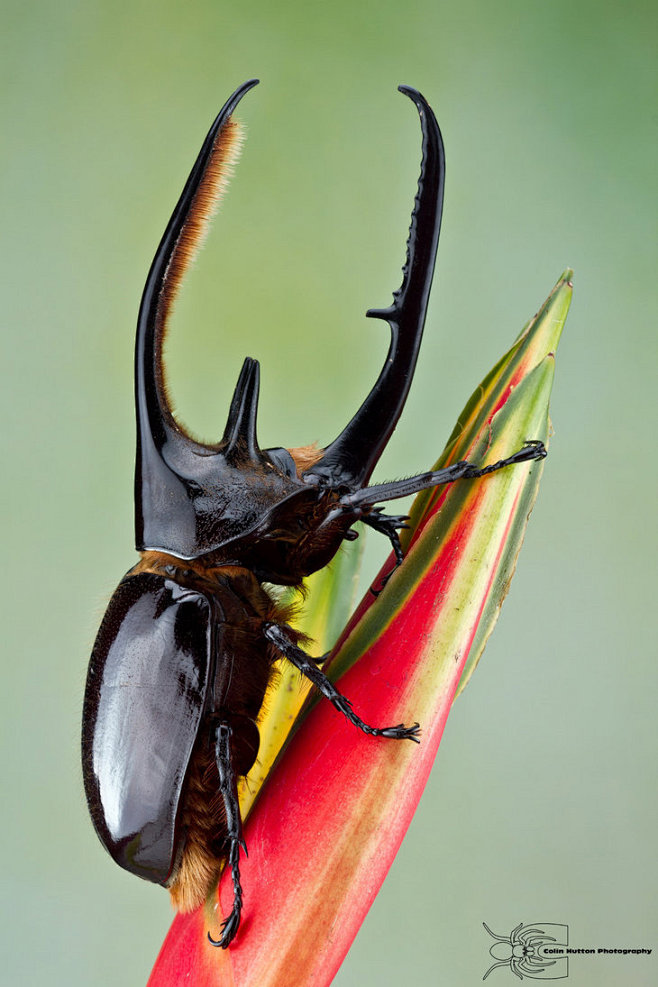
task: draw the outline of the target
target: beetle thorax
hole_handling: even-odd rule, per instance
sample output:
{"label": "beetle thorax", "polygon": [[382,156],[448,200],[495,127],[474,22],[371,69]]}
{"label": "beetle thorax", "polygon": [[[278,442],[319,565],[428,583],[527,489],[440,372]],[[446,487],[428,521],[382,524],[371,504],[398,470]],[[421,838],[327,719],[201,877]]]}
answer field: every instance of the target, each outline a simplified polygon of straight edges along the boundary
{"label": "beetle thorax", "polygon": [[353,519],[338,507],[338,493],[330,489],[323,491],[308,489],[279,505],[259,525],[242,536],[230,540],[216,550],[191,559],[183,559],[174,553],[155,551],[143,552],[140,568],[164,573],[184,579],[187,571],[196,578],[214,578],[211,574],[223,568],[241,567],[251,572],[257,580],[282,585],[299,585],[305,577],[325,566],[335,555]]}

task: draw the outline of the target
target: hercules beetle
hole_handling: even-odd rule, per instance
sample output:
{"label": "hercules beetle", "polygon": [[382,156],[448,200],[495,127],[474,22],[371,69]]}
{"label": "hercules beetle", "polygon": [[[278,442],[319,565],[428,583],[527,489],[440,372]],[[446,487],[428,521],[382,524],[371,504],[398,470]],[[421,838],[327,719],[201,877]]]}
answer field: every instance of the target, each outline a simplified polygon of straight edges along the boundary
{"label": "hercules beetle", "polygon": [[392,341],[383,368],[368,397],[340,435],[325,448],[261,449],[255,436],[260,364],[246,358],[234,392],[223,437],[215,446],[195,442],[174,419],[168,402],[162,367],[163,336],[172,299],[208,220],[236,150],[238,129],[230,114],[257,79],[237,89],[218,114],[206,138],[158,248],[147,279],[138,319],[135,360],[137,439],[135,490],[136,546],[142,558],[121,581],[108,606],[92,652],[84,702],[82,740],[84,782],[92,820],[102,843],[118,864],[142,878],[169,887],[174,904],[184,912],[200,905],[216,882],[224,860],[232,867],[233,907],[213,945],[227,947],[237,933],[242,906],[239,860],[243,841],[237,784],[258,758],[259,736],[256,721],[276,661],[287,659],[356,727],[373,737],[418,740],[419,724],[373,727],[364,722],[299,644],[300,637],[286,622],[287,615],[262,585],[299,586],[304,577],[328,564],[344,540],[357,537],[351,526],[358,520],[389,537],[398,564],[403,560],[398,533],[407,518],[385,515],[377,504],[457,479],[481,476],[504,466],[545,456],[542,444],[530,443],[510,458],[481,469],[465,462],[396,482],[366,485],[400,417],[416,364],[433,272],[442,210],[445,155],[433,110],[415,89],[398,87],[417,106],[422,130],[422,166],[412,215],[402,282],[390,307],[366,312],[389,323]]}

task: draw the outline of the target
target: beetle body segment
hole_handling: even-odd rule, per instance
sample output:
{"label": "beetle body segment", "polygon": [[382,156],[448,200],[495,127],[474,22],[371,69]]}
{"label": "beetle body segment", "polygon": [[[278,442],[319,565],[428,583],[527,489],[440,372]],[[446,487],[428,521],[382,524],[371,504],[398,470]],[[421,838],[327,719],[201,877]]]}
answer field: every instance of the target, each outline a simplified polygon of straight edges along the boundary
{"label": "beetle body segment", "polygon": [[[275,654],[260,633],[263,623],[281,615],[249,571],[228,566],[203,575],[168,564],[156,556],[148,556],[119,583],[98,633],[89,668],[83,718],[83,768],[86,793],[94,825],[103,844],[119,865],[147,880],[171,887],[173,897],[186,910],[201,903],[225,851],[225,810],[218,798],[218,774],[212,747],[216,722],[223,720],[232,726],[232,760],[236,776],[247,774],[257,755],[259,739],[255,720],[261,708]],[[188,870],[206,871],[208,882],[190,891]]]}

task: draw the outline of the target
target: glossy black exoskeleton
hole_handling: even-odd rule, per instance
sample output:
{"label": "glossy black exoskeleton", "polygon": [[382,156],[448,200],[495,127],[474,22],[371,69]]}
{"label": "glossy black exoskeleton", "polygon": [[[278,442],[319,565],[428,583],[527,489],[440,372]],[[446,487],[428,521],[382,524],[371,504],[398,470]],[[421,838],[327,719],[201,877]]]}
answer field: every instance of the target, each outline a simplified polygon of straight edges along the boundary
{"label": "glossy black exoskeleton", "polygon": [[234,905],[216,945],[227,947],[237,932],[242,906],[239,859],[243,843],[237,784],[257,758],[259,738],[256,722],[276,660],[287,659],[350,721],[372,737],[417,740],[419,725],[378,728],[365,724],[299,644],[299,638],[262,584],[296,585],[329,562],[358,519],[391,539],[398,564],[403,560],[398,533],[406,518],[385,515],[376,504],[461,478],[481,476],[500,467],[545,455],[540,444],[530,443],[511,458],[482,469],[465,462],[400,481],[368,487],[369,478],[398,421],[410,387],[419,348],[433,272],[442,209],[444,164],[441,135],[432,110],[415,89],[399,87],[417,107],[422,128],[422,165],[412,217],[402,281],[390,307],[366,313],[389,323],[392,341],[382,370],[367,399],[337,438],[323,449],[260,449],[255,435],[260,365],[246,358],[239,377],[221,442],[209,447],[191,439],[174,419],[167,400],[162,371],[162,345],[169,306],[219,192],[237,141],[232,111],[257,80],[249,81],[233,93],[212,125],[159,246],[146,283],[138,320],[135,361],[137,440],[135,492],[136,544],[142,560],[124,577],[109,604],[91,655],[84,706],[82,742],[84,779],[90,812],[100,839],[118,864],[141,877],[169,887],[176,907],[186,911],[203,903],[226,861],[233,871]]}

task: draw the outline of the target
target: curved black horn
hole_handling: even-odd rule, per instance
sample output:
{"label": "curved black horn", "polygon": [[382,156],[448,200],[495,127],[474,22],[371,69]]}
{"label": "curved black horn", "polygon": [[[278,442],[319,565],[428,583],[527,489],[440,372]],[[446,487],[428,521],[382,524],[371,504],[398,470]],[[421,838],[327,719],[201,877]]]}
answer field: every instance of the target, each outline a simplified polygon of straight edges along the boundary
{"label": "curved black horn", "polygon": [[193,441],[175,422],[166,396],[162,367],[162,345],[167,313],[180,279],[200,240],[236,151],[237,133],[230,121],[231,114],[244,95],[259,82],[255,78],[241,85],[225,103],[210,128],[157,250],[146,281],[138,318],[135,353],[135,385],[137,440],[135,480],[135,512],[136,544],[138,549],[157,543],[158,528],[166,528],[165,520],[155,523],[167,513],[167,505],[187,500],[185,479],[195,472],[189,468],[195,452],[207,456],[208,448]]}
{"label": "curved black horn", "polygon": [[354,488],[366,484],[398,421],[410,388],[421,340],[433,274],[442,213],[445,164],[442,137],[434,114],[422,94],[408,86],[398,86],[399,90],[416,104],[422,127],[422,158],[421,169],[407,243],[407,253],[401,286],[393,295],[393,303],[388,309],[371,309],[365,315],[387,321],[391,329],[391,342],[384,366],[372,390],[356,414],[336,440],[327,447],[322,457],[304,476],[318,475],[330,479],[333,485],[343,483]]}

